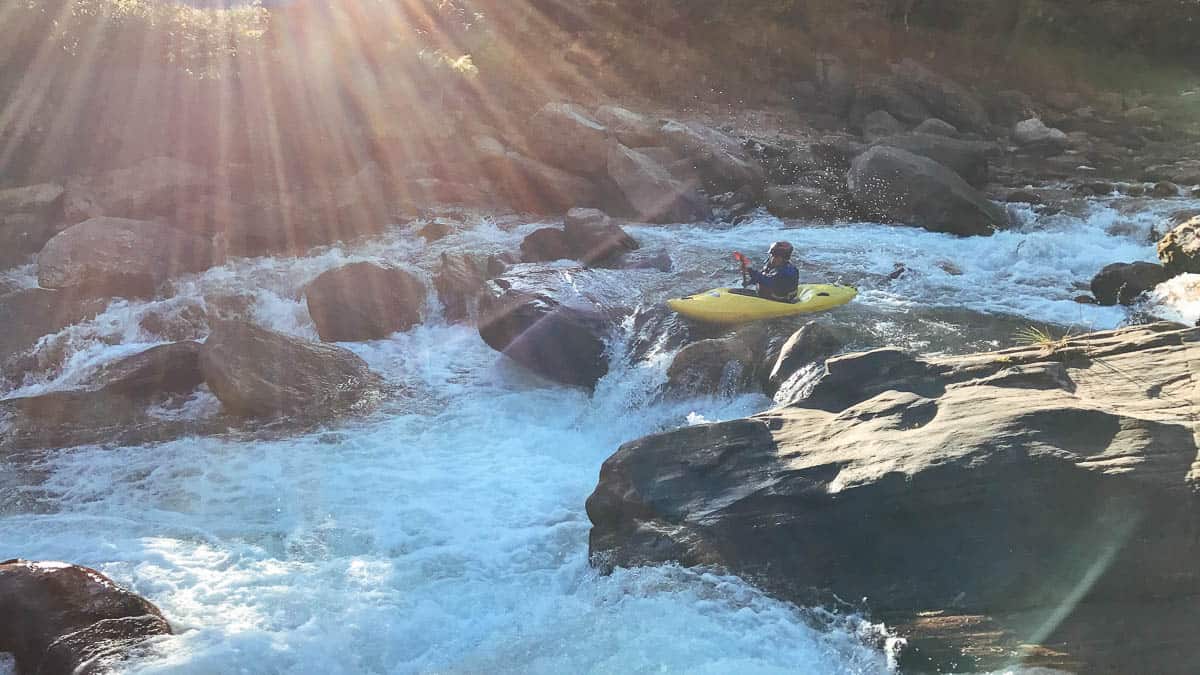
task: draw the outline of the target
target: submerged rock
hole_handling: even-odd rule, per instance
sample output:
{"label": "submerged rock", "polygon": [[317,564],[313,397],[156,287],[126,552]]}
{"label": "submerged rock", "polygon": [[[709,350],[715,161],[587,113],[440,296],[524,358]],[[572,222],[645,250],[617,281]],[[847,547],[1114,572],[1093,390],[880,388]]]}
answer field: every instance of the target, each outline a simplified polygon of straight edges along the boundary
{"label": "submerged rock", "polygon": [[109,672],[122,658],[147,638],[172,634],[171,627],[158,608],[147,600],[118,586],[110,579],[94,569],[58,562],[37,562],[14,559],[0,562],[0,635],[0,652],[10,652],[15,656],[18,672],[45,675],[87,674]]}
{"label": "submerged rock", "polygon": [[[892,349],[833,359],[810,399],[747,419],[685,428],[628,442],[604,463],[596,490],[587,500],[592,558],[599,564],[628,566],[674,562],[727,569],[788,600],[807,604],[833,598],[862,598],[866,609],[910,640],[900,663],[923,669],[988,670],[1021,658],[1030,643],[1055,656],[1046,663],[1084,670],[1180,672],[1200,616],[1192,611],[1188,630],[1176,630],[1172,601],[1193,603],[1200,597],[1200,569],[1192,563],[1200,552],[1200,500],[1196,488],[1195,396],[1190,364],[1200,357],[1200,330],[1157,324],[984,354],[925,360]],[[1135,645],[1110,639],[1113,603],[1140,607],[1138,634],[1170,635],[1187,643]],[[977,616],[983,620],[938,634],[922,619],[942,615]],[[992,626],[986,636],[969,630],[972,624]]]}
{"label": "submerged rock", "polygon": [[329,342],[358,341],[381,339],[399,331],[407,330],[421,322],[421,311],[426,301],[426,288],[419,279],[407,271],[366,262],[360,262],[343,266],[323,273],[307,285],[304,290],[308,310],[322,340]]}
{"label": "submerged rock", "polygon": [[1159,284],[1167,280],[1172,276],[1162,265],[1144,262],[1116,263],[1105,266],[1091,281],[1092,294],[1099,305],[1131,305],[1144,293],[1153,289]]}
{"label": "submerged rock", "polygon": [[375,407],[382,398],[382,381],[360,357],[341,347],[304,340],[243,322],[224,321],[216,323],[201,352],[201,367],[205,381],[229,414],[240,417],[263,418],[292,417],[299,421],[328,419],[341,414],[365,412]]}

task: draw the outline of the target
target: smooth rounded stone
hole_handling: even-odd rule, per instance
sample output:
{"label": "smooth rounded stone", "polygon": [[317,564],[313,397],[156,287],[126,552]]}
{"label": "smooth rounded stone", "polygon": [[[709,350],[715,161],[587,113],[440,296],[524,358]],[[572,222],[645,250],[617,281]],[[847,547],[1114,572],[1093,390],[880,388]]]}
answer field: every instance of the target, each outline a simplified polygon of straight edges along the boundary
{"label": "smooth rounded stone", "polygon": [[563,232],[572,251],[573,257],[586,265],[601,264],[614,259],[629,251],[638,250],[639,243],[623,229],[614,223],[610,217],[601,211],[594,209],[573,209],[565,215]]}
{"label": "smooth rounded stone", "polygon": [[806,324],[791,335],[782,347],[767,379],[767,395],[774,395],[785,382],[804,366],[822,361],[832,356],[844,347],[846,338],[841,332],[823,323],[813,321]]}
{"label": "smooth rounded stone", "polygon": [[1165,198],[1178,197],[1180,192],[1178,185],[1168,181],[1160,181],[1153,186],[1150,192],[1152,197]]}
{"label": "smooth rounded stone", "polygon": [[739,328],[734,334],[727,337],[700,340],[683,346],[675,355],[667,372],[667,391],[677,395],[728,395],[757,390],[770,365],[766,359],[771,334],[763,324],[752,325]]}
{"label": "smooth rounded stone", "polygon": [[692,222],[706,220],[712,215],[705,198],[697,192],[694,186],[679,180],[650,156],[614,142],[609,148],[608,161],[608,173],[636,214],[639,220],[655,223]]}
{"label": "smooth rounded stone", "polygon": [[1158,258],[1168,272],[1172,275],[1188,273],[1200,273],[1200,216],[1195,216],[1177,225],[1158,241],[1157,246]]}
{"label": "smooth rounded stone", "polygon": [[[707,187],[715,192],[746,190],[757,193],[765,182],[765,171],[759,163],[748,156],[741,142],[724,132],[697,123],[685,123],[669,120],[663,123],[660,131],[665,145],[694,162]],[[612,153],[608,164],[612,167]]]}
{"label": "smooth rounded stone", "polygon": [[996,229],[1007,227],[1010,222],[1004,209],[988,200],[950,169],[932,160],[897,148],[877,145],[856,158],[846,179],[849,191],[856,204],[866,213],[884,220],[918,226],[933,231],[964,235],[991,235]]}
{"label": "smooth rounded stone", "polygon": [[1144,184],[1136,183],[1121,183],[1117,185],[1119,190],[1122,194],[1132,197],[1140,197],[1146,195],[1146,188]]}
{"label": "smooth rounded stone", "polygon": [[1136,262],[1132,263],[1115,263],[1105,266],[1091,281],[1092,294],[1099,305],[1131,305],[1144,293],[1154,289],[1157,285],[1171,278],[1172,274],[1161,265],[1147,262]]}
{"label": "smooth rounded stone", "polygon": [[208,313],[203,303],[189,300],[185,302],[173,303],[163,307],[156,307],[144,313],[139,321],[139,329],[157,338],[173,341],[200,340],[208,333]]}
{"label": "smooth rounded stone", "polygon": [[358,262],[324,272],[303,288],[308,310],[322,340],[328,342],[344,342],[382,339],[396,332],[407,330],[421,321],[421,311],[426,301],[426,288],[418,278],[409,272],[368,262]]}
{"label": "smooth rounded stone", "polygon": [[929,118],[922,122],[912,130],[914,133],[940,135],[950,137],[956,137],[960,134],[958,128],[946,121],[936,118]]}
{"label": "smooth rounded stone", "polygon": [[169,344],[160,345],[101,367],[89,382],[89,386],[97,390],[137,398],[151,398],[164,394],[190,393],[204,382],[200,367],[201,343],[193,341],[184,341]]}
{"label": "smooth rounded stone", "polygon": [[440,260],[440,264],[433,280],[446,320],[450,322],[466,321],[476,314],[479,295],[485,290],[487,281],[504,273],[506,266],[497,256],[488,255],[454,254],[442,253]]}
{"label": "smooth rounded stone", "polygon": [[607,132],[604,126],[590,117],[589,113],[580,106],[564,103],[547,103],[530,119],[527,140],[535,155],[550,165],[581,175],[599,175],[605,172],[607,159]]}
{"label": "smooth rounded stone", "polygon": [[1014,141],[1020,146],[1027,149],[1033,149],[1048,155],[1059,153],[1069,145],[1068,135],[1059,129],[1048,127],[1040,118],[1031,118],[1018,122],[1014,127],[1012,133]]}
{"label": "smooth rounded stone", "polygon": [[56,235],[47,243],[38,257],[38,279],[41,287],[53,289],[71,289],[75,292],[93,296],[149,297],[154,295],[162,283],[173,277],[206,269],[214,263],[212,246],[207,240],[159,223],[119,218],[99,217],[82,222]]}
{"label": "smooth rounded stone", "polygon": [[595,118],[597,122],[607,128],[608,133],[624,145],[631,148],[638,148],[657,145],[662,141],[659,132],[660,123],[655,119],[614,105],[603,105],[596,110]]}
{"label": "smooth rounded stone", "polygon": [[898,148],[914,154],[934,160],[955,172],[970,185],[977,187],[985,185],[989,179],[989,156],[998,152],[998,146],[989,142],[962,140],[939,135],[910,133],[880,138],[872,144]]}
{"label": "smooth rounded stone", "polygon": [[344,414],[369,412],[382,400],[382,382],[356,354],[338,346],[305,340],[256,326],[247,322],[225,321],[216,323],[201,352],[201,367],[205,382],[220,401],[224,410],[233,416],[251,418],[287,418],[299,422],[326,420]]}
{"label": "smooth rounded stone", "polygon": [[415,233],[429,243],[443,239],[454,231],[454,226],[448,223],[440,221],[433,221],[417,229]]}
{"label": "smooth rounded stone", "polygon": [[905,125],[889,113],[882,110],[877,110],[867,114],[863,121],[863,137],[868,141],[873,141],[883,137],[904,133],[906,129]]}
{"label": "smooth rounded stone", "polygon": [[74,673],[85,675],[108,672],[147,638],[172,634],[171,626],[157,607],[147,600],[119,586],[97,570],[68,563],[11,559],[0,563],[0,636],[0,651],[14,654],[18,672],[51,675]]}
{"label": "smooth rounded stone", "polygon": [[537,229],[525,237],[520,244],[521,262],[540,262],[573,258],[572,248],[565,233],[561,228],[551,227]]}

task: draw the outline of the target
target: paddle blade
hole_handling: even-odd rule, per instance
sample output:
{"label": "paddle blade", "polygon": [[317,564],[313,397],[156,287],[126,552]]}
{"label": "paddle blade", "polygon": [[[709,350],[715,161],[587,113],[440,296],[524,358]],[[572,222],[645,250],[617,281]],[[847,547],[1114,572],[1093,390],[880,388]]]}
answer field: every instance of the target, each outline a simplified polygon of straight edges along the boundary
{"label": "paddle blade", "polygon": [[742,264],[749,264],[749,262],[745,255],[739,252],[735,251],[734,250],[733,255],[734,260]]}

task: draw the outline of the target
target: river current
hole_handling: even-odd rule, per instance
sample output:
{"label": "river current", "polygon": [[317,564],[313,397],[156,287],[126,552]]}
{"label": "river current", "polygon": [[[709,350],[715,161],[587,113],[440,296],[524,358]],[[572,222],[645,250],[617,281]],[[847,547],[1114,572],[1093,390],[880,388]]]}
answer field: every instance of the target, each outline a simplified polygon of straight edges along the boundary
{"label": "river current", "polygon": [[[235,435],[135,447],[84,447],[47,453],[32,464],[0,463],[0,557],[62,560],[94,567],[160,606],[178,635],[155,640],[123,668],[132,673],[631,673],[878,673],[890,670],[886,629],[842,608],[801,608],[766,597],[738,578],[668,566],[599,574],[587,565],[588,520],[583,507],[603,461],[622,443],[655,431],[744,416],[772,406],[761,394],[674,399],[659,395],[673,351],[654,347],[636,361],[624,357],[632,326],[613,338],[613,368],[593,393],[542,381],[489,349],[472,326],[446,324],[431,292],[423,325],[384,340],[346,345],[401,390],[379,412],[301,436]],[[674,270],[601,271],[612,301],[648,307],[672,296],[736,281],[730,250],[760,253],[776,238],[794,243],[805,280],[844,280],[862,291],[855,302],[822,318],[867,325],[873,340],[936,353],[1012,345],[1012,326],[1051,325],[1080,332],[1114,327],[1129,319],[1128,309],[1077,304],[1075,287],[1108,263],[1155,259],[1149,231],[1169,212],[1195,204],[1179,200],[1131,203],[1097,199],[1072,214],[1040,217],[1022,210],[1023,227],[988,238],[959,238],[912,229],[865,224],[791,229],[766,216],[735,227],[704,225],[629,228],[645,249],[669,252]],[[150,302],[114,302],[104,314],[57,337],[67,348],[61,367],[0,396],[26,395],[78,386],[99,365],[165,341],[141,326],[146,312],[175,313],[218,292],[250,292],[254,320],[270,328],[316,339],[300,290],[317,274],[347,262],[372,259],[402,266],[428,279],[441,252],[505,252],[543,222],[469,217],[452,235],[428,245],[412,233],[420,223],[398,226],[367,243],[317,250],[305,258],[247,258],[177,282],[173,299]],[[1184,276],[1156,290],[1158,314],[1194,323],[1200,311],[1192,278]],[[202,389],[185,407],[158,411],[163,416],[208,416],[220,409],[216,398]],[[32,265],[7,274],[17,285],[35,285]],[[560,267],[564,283],[572,283],[573,268]]]}

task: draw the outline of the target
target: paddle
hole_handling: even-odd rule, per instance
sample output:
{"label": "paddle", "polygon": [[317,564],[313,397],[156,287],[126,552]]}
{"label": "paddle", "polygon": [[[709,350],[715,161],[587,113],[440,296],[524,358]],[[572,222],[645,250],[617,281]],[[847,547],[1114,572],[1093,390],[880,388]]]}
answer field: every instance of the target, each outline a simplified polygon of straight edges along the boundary
{"label": "paddle", "polygon": [[749,281],[747,271],[750,263],[747,257],[743,254],[737,251],[733,251],[733,258],[741,264],[742,281],[743,287],[747,286]]}

